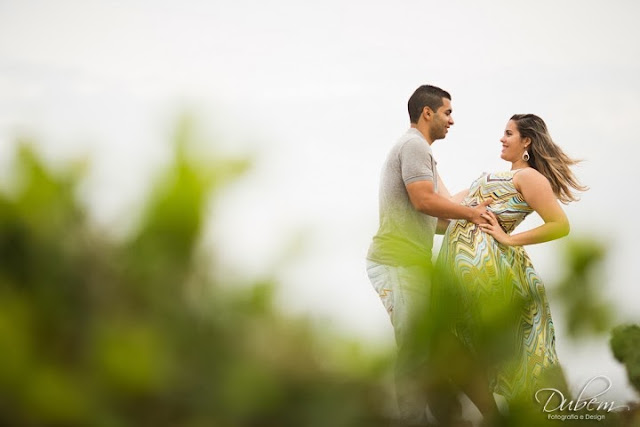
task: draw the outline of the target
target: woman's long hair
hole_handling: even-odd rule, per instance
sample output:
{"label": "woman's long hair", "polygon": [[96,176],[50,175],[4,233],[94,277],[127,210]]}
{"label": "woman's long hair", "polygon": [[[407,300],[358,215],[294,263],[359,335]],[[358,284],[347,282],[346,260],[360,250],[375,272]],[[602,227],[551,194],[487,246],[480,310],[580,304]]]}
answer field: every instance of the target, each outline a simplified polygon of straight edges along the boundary
{"label": "woman's long hair", "polygon": [[543,120],[534,114],[515,114],[511,118],[515,123],[522,138],[528,137],[532,140],[527,150],[530,157],[528,161],[529,165],[538,171],[548,179],[557,198],[564,204],[580,199],[570,190],[586,191],[588,187],[581,185],[569,167],[581,162],[570,158],[565,154],[559,146],[554,143]]}

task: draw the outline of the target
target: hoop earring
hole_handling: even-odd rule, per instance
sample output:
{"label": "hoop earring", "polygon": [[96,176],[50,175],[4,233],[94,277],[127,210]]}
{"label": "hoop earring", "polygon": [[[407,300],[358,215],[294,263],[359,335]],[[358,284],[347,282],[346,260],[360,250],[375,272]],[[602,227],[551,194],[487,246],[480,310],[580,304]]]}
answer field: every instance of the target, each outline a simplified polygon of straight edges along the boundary
{"label": "hoop earring", "polygon": [[530,156],[527,150],[525,150],[522,156],[522,159],[526,162],[528,162],[530,158]]}

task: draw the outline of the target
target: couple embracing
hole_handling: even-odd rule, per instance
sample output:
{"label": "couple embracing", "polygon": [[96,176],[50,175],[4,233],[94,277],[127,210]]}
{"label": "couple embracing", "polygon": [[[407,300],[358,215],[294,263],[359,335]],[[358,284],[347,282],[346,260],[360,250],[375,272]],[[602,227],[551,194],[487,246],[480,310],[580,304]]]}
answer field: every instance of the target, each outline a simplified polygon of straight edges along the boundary
{"label": "couple embracing", "polygon": [[[531,400],[533,386],[547,386],[548,382],[566,388],[555,350],[555,333],[545,290],[523,246],[557,239],[569,234],[569,222],[558,201],[566,203],[577,199],[572,190],[584,190],[569,168],[577,162],[566,155],[553,141],[543,120],[532,114],[517,114],[511,117],[500,140],[502,144],[501,158],[511,164],[510,171],[483,174],[464,191],[451,196],[439,175],[431,146],[437,139],[444,139],[453,121],[450,93],[434,86],[425,85],[418,88],[409,99],[408,108],[411,126],[392,148],[383,167],[379,195],[379,227],[367,254],[367,274],[391,319],[398,348],[395,376],[399,418],[404,425],[426,425],[430,422],[454,426],[462,411],[457,395],[465,393],[481,412],[487,424],[500,416],[493,394],[503,395],[508,403]],[[530,230],[511,234],[515,227],[534,210],[543,219],[543,224]],[[433,238],[436,232],[445,234],[435,265],[431,263]]]}

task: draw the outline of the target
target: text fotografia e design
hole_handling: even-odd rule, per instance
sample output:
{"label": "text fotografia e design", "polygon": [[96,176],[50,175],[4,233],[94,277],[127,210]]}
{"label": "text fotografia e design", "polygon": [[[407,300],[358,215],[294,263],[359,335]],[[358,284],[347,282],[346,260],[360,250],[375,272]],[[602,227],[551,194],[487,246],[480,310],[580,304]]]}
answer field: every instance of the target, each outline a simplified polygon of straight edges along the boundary
{"label": "text fotografia e design", "polygon": [[588,414],[548,414],[547,419],[552,420],[566,421],[567,420],[590,420],[601,421],[605,419],[607,415],[599,414],[592,414],[586,413]]}
{"label": "text fotografia e design", "polygon": [[[615,411],[630,410],[629,406],[625,405],[616,406],[614,401],[602,401],[597,398],[608,392],[612,386],[611,380],[605,376],[597,376],[587,382],[578,395],[576,400],[568,400],[561,391],[554,388],[547,388],[539,389],[535,394],[535,398],[538,403],[544,403],[542,410],[543,412],[550,413],[547,418],[561,420],[595,420],[600,421],[606,417],[602,414],[589,414],[588,411],[603,411],[610,412]],[[602,380],[604,387],[596,394],[590,397],[585,397],[588,388],[598,380]],[[583,411],[587,411],[587,413],[576,414],[550,414],[555,412],[562,412],[565,411],[574,412]],[[544,401],[542,400],[547,392],[549,397]]]}

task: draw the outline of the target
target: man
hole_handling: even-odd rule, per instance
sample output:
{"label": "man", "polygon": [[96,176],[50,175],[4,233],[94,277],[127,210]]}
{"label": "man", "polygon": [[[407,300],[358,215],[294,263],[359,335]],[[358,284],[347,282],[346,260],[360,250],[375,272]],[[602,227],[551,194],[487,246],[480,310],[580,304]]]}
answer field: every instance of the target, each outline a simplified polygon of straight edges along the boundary
{"label": "man", "polygon": [[424,85],[418,88],[409,99],[408,106],[411,127],[392,148],[383,167],[379,193],[379,229],[374,237],[367,256],[367,271],[371,282],[391,318],[398,347],[398,360],[396,366],[396,391],[400,418],[407,424],[423,425],[426,420],[426,392],[421,382],[423,359],[421,348],[415,345],[416,328],[419,323],[416,314],[423,313],[427,299],[433,240],[438,218],[463,219],[479,224],[487,222],[480,215],[486,212],[487,203],[473,207],[468,207],[449,201],[450,195],[439,179],[431,147],[436,140],[445,138],[449,128],[453,123],[450,93],[434,86]]}

